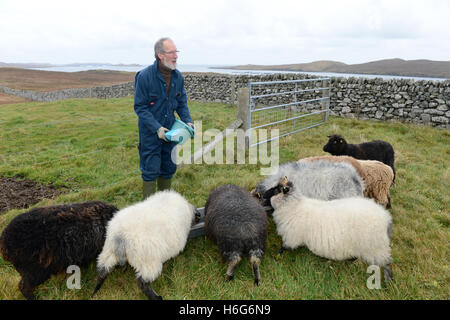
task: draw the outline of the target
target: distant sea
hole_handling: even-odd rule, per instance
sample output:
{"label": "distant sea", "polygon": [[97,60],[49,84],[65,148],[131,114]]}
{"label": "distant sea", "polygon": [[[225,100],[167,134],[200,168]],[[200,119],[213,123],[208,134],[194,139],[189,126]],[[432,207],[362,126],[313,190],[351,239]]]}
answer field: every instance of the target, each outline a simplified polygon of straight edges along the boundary
{"label": "distant sea", "polygon": [[[292,73],[309,74],[324,77],[342,77],[346,78],[353,77],[362,77],[371,79],[375,78],[390,79],[411,79],[417,81],[421,80],[434,81],[442,81],[449,80],[442,78],[416,77],[385,75],[358,74],[315,72],[303,72],[267,70],[245,70],[223,69],[220,67],[229,67],[222,65],[185,65],[179,64],[178,69],[182,72],[211,72],[223,74],[233,74],[237,75],[242,74],[264,74],[287,73]],[[143,69],[148,66],[124,66],[118,65],[118,66],[106,64],[104,65],[99,64],[91,65],[84,64],[79,66],[55,66],[43,68],[29,68],[35,70],[57,71],[64,72],[75,72],[91,70],[113,70],[131,72],[136,72]]]}

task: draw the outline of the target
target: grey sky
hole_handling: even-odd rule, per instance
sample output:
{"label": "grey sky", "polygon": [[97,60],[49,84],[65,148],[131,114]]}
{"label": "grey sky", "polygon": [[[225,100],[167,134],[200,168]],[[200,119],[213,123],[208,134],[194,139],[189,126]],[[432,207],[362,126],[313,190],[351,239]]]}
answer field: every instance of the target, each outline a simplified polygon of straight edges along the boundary
{"label": "grey sky", "polygon": [[101,1],[92,0],[62,1],[41,0],[37,1],[0,0],[0,62],[45,62],[57,64],[79,62],[133,63],[148,64],[153,62],[153,44],[159,37],[168,36],[172,38],[180,51],[179,64],[275,64],[304,63],[319,60],[331,60],[349,63],[360,63],[388,58],[423,59],[450,61],[450,0],[322,0],[316,1],[290,0],[230,0],[218,1],[210,0],[156,1],[115,0]]}

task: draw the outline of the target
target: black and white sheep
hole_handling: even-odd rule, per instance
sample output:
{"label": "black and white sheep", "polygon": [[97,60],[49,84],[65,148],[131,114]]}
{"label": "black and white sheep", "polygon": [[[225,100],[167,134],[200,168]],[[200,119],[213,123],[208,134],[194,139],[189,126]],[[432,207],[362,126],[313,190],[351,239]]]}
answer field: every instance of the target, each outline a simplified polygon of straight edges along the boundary
{"label": "black and white sheep", "polygon": [[97,201],[67,204],[36,208],[15,217],[4,230],[0,239],[0,250],[4,259],[12,263],[21,276],[19,288],[26,299],[35,299],[34,289],[55,274],[66,271],[67,267],[71,265],[83,266],[96,259],[102,249],[105,239],[107,223],[118,209],[111,205]]}
{"label": "black and white sheep", "polygon": [[102,251],[98,257],[97,262],[98,280],[93,295],[99,290],[107,276],[118,263],[122,265],[127,262],[135,269],[138,285],[148,298],[154,300],[163,299],[151,288],[151,283],[161,274],[163,263],[179,254],[185,247],[191,226],[199,216],[197,209],[188,202],[185,198],[175,191],[171,190],[165,190],[154,194],[143,201],[137,203],[120,210],[108,224],[105,243]]}
{"label": "black and white sheep", "polygon": [[282,177],[287,176],[295,183],[297,191],[308,197],[325,200],[330,200],[348,197],[363,196],[364,184],[360,176],[352,165],[344,163],[326,161],[300,162],[295,161],[283,164],[270,176],[260,182],[252,192],[253,195],[259,198],[263,206],[270,206],[270,198],[279,182]]}
{"label": "black and white sheep", "polygon": [[218,187],[211,192],[205,205],[205,228],[207,236],[217,243],[221,254],[224,261],[228,262],[228,267],[226,273],[228,280],[232,279],[236,268],[241,259],[241,254],[249,254],[254,276],[254,283],[259,286],[260,277],[259,265],[265,251],[265,245],[267,229],[267,216],[264,209],[252,195],[248,191],[241,187],[234,185],[227,184]]}
{"label": "black and white sheep", "polygon": [[350,144],[341,136],[336,134],[328,136],[329,140],[323,147],[323,151],[328,152],[333,155],[339,156],[340,155],[346,155],[363,160],[378,160],[391,167],[393,171],[395,181],[394,154],[394,150],[391,144],[385,141],[379,140],[375,140],[359,144]]}
{"label": "black and white sheep", "polygon": [[358,257],[370,265],[376,265],[384,268],[385,281],[389,281],[392,277],[390,239],[392,231],[392,219],[389,212],[371,199],[357,197],[326,201],[308,198],[295,192],[295,185],[283,178],[279,185],[279,192],[271,198],[271,203],[274,209],[273,216],[277,229],[278,234],[282,237],[283,245],[281,252],[285,249],[294,249],[301,246],[305,246],[315,254],[322,257],[334,260],[344,260]]}

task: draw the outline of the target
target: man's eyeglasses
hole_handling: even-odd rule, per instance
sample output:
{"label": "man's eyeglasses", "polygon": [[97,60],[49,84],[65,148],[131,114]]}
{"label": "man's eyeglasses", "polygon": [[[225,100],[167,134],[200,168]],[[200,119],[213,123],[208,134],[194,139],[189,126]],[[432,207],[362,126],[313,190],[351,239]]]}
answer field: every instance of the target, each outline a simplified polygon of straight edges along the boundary
{"label": "man's eyeglasses", "polygon": [[164,54],[174,55],[176,52],[177,54],[181,51],[176,50],[174,51],[164,52]]}

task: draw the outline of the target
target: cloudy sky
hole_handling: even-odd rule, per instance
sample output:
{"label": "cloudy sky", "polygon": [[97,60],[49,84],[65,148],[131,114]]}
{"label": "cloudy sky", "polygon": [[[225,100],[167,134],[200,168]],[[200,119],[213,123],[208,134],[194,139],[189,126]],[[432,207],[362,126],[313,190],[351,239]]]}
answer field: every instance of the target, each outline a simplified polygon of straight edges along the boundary
{"label": "cloudy sky", "polygon": [[319,60],[333,60],[350,64],[392,58],[450,61],[450,0],[307,0],[183,0],[161,1],[137,0],[108,1],[87,0],[38,0],[0,0],[0,62],[45,62],[57,64],[81,62],[134,63],[147,65],[153,62],[153,43],[162,36],[171,36],[180,51],[179,64],[212,64],[221,65],[244,64],[275,64],[304,63]]}

